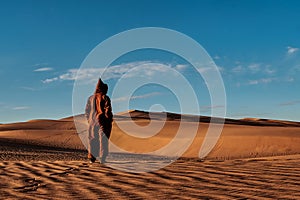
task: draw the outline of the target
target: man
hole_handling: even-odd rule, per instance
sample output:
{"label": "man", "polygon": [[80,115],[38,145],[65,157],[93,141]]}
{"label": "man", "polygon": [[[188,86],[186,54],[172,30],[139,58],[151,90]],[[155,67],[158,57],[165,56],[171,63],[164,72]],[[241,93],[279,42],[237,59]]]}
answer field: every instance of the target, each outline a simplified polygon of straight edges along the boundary
{"label": "man", "polygon": [[91,163],[95,162],[97,156],[100,156],[100,163],[105,163],[108,152],[108,140],[110,136],[112,127],[113,116],[112,111],[110,98],[107,96],[107,92],[108,88],[107,84],[104,84],[101,79],[99,79],[95,90],[94,94],[89,97],[87,102],[85,111],[85,115],[88,121],[89,126],[88,127],[88,137],[89,141],[88,146],[88,157]]}

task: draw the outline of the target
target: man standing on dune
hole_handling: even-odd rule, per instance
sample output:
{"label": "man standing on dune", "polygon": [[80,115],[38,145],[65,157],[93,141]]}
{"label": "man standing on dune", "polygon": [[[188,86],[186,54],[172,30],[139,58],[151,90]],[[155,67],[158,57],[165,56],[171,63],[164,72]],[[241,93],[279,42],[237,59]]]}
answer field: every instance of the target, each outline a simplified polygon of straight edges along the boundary
{"label": "man standing on dune", "polygon": [[88,148],[88,157],[91,163],[95,162],[97,156],[101,157],[100,158],[100,162],[105,163],[108,152],[108,140],[110,136],[112,127],[113,116],[112,111],[110,98],[107,96],[107,92],[108,88],[107,84],[104,84],[101,79],[99,79],[95,90],[94,94],[89,97],[87,102],[85,111],[85,115],[88,121],[89,126],[88,127],[88,141],[89,139]]}

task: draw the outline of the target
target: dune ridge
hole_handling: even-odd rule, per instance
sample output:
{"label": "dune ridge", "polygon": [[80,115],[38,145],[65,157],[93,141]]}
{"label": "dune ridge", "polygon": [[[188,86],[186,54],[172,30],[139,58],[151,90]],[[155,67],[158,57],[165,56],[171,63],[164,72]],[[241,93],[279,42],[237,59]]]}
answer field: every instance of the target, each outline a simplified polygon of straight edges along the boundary
{"label": "dune ridge", "polygon": [[209,123],[212,119],[215,123],[216,122],[220,121],[223,122],[223,119],[225,124],[247,125],[258,126],[283,126],[300,127],[300,122],[293,121],[277,120],[268,119],[252,118],[233,119],[227,118],[224,119],[215,117],[203,116],[194,115],[182,114],[167,112],[152,112],[137,110],[128,110],[130,111],[118,113],[115,117],[118,118],[123,118],[127,119],[130,118],[134,120],[143,119],[150,119],[150,115],[152,120],[158,120],[163,119],[166,115],[166,120],[171,121],[177,121],[181,120],[183,121],[198,122],[202,122]]}
{"label": "dune ridge", "polygon": [[[300,153],[300,122],[294,122],[275,120],[245,118],[240,120],[226,119],[221,136],[213,150],[205,159],[225,159],[248,158],[267,156],[286,155],[296,154]],[[164,146],[175,136],[178,129],[180,120],[186,126],[187,138],[189,134],[189,124],[194,124],[200,122],[197,134],[193,142],[182,157],[194,158],[198,158],[198,154],[209,124],[208,123],[212,118],[205,116],[182,115],[174,113],[168,113],[150,112],[135,110],[130,111],[121,113],[115,115],[115,121],[113,125],[113,131],[111,139],[113,143],[129,152],[136,153],[144,153],[151,152]],[[86,151],[78,135],[73,121],[73,117],[68,117],[58,120],[31,120],[27,122],[23,122],[0,125],[0,140],[5,143],[5,141],[14,141],[23,145],[26,150],[26,144],[59,148],[72,149]],[[146,139],[136,137],[126,134],[118,125],[118,123],[127,124],[128,120],[132,120],[141,126],[148,126],[151,116],[154,126],[160,123],[162,119],[166,118],[166,122],[162,130],[154,136]],[[84,115],[74,116],[85,124]],[[136,129],[129,127],[129,131],[141,134]],[[161,156],[175,156],[167,154]],[[114,152],[113,147],[110,151]]]}

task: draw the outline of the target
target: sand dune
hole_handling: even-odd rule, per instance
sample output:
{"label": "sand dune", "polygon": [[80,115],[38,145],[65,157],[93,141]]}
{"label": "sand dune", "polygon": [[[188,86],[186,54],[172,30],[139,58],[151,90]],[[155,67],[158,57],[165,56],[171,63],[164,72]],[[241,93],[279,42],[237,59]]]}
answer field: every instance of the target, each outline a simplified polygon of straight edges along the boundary
{"label": "sand dune", "polygon": [[[230,119],[226,119],[223,131],[219,140],[212,152],[208,155],[207,159],[222,159],[245,158],[293,154],[298,154],[300,151],[300,123],[298,122],[281,121],[277,120],[253,119],[247,119],[238,120]],[[198,132],[194,141],[184,155],[186,157],[197,157],[202,143],[207,130],[210,117],[200,116],[182,115],[171,113],[151,113],[140,111],[131,111],[115,117],[125,121],[131,118],[136,121],[137,124],[143,126],[148,126],[150,114],[153,121],[158,120],[166,118],[167,120],[162,130],[154,137],[143,139],[130,136],[122,133],[118,126],[114,126],[114,133],[112,137],[112,141],[123,148],[131,152],[142,152],[153,151],[167,144],[175,135],[179,125],[179,120],[182,119],[182,124],[187,124],[186,128],[188,136],[190,123],[196,123],[200,121]],[[134,132],[134,128],[128,129]]]}
{"label": "sand dune", "polygon": [[[225,159],[246,158],[266,156],[285,155],[296,154],[300,153],[300,123],[275,120],[255,119],[248,118],[239,120],[227,119],[226,118],[224,128],[217,144],[213,150],[206,159]],[[209,124],[210,118],[202,116],[182,115],[171,113],[151,113],[134,110],[115,115],[115,120],[111,140],[116,145],[132,153],[145,153],[154,151],[161,148],[170,142],[177,132],[181,120],[186,132],[186,139],[189,135],[190,127],[194,125],[198,126],[198,122],[200,121],[196,137],[189,149],[185,152],[184,157],[192,157],[197,158],[198,154]],[[76,131],[72,117],[59,120],[33,120],[26,122],[0,125],[0,140],[14,141],[19,143],[52,147],[71,149],[80,149],[84,151],[85,149]],[[151,133],[152,130],[146,127],[150,122],[150,116],[153,129],[160,126],[161,120],[166,119],[162,129],[155,136],[142,138],[143,134]],[[138,125],[146,128],[144,132],[139,132],[139,128],[131,126],[128,122],[132,120]],[[83,115],[75,116],[82,121],[82,124],[86,124]],[[127,131],[122,130],[119,125],[125,126]],[[184,142],[185,135],[181,138]],[[167,154],[166,156],[173,156]]]}
{"label": "sand dune", "polygon": [[[210,117],[201,116],[183,115],[172,113],[152,113],[134,110],[116,115],[111,140],[116,145],[126,150],[130,154],[121,154],[111,146],[111,153],[108,158],[108,166],[97,164],[87,165],[85,148],[77,133],[72,117],[56,120],[31,120],[27,122],[0,125],[0,199],[59,199],[63,198],[74,199],[234,199],[299,199],[300,163],[300,123],[276,120],[246,118],[240,120],[226,119],[223,131],[216,145],[204,161],[198,159],[198,153],[209,125]],[[157,171],[139,174],[124,172],[113,168],[130,168],[135,161],[141,165],[148,163],[147,167],[155,166],[159,161],[154,155],[148,157],[139,155],[160,149],[169,143],[175,135],[181,122],[185,126],[186,135],[180,136],[183,142],[189,137],[191,126],[199,126],[196,136],[191,145],[180,159],[168,166]],[[167,119],[162,128],[157,134],[150,137],[146,137],[153,130],[148,130],[149,123],[154,129],[160,126],[163,119]],[[139,132],[139,128],[131,125],[129,120],[133,120],[134,124],[145,127],[144,132]],[[82,114],[76,117],[84,127],[86,123]],[[171,152],[162,152],[157,156],[174,156]],[[128,131],[122,130],[119,126],[124,126]]]}

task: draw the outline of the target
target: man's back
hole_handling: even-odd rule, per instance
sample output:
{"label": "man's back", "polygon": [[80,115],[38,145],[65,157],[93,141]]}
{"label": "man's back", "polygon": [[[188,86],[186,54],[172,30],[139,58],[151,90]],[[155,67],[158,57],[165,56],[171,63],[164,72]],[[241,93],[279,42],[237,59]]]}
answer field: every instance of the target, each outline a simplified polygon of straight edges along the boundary
{"label": "man's back", "polygon": [[89,123],[89,125],[96,125],[99,123],[100,126],[105,126],[112,123],[113,116],[112,111],[110,98],[106,95],[100,94],[101,93],[97,93],[93,95],[92,95],[89,97],[87,102],[85,111],[85,115]]}

